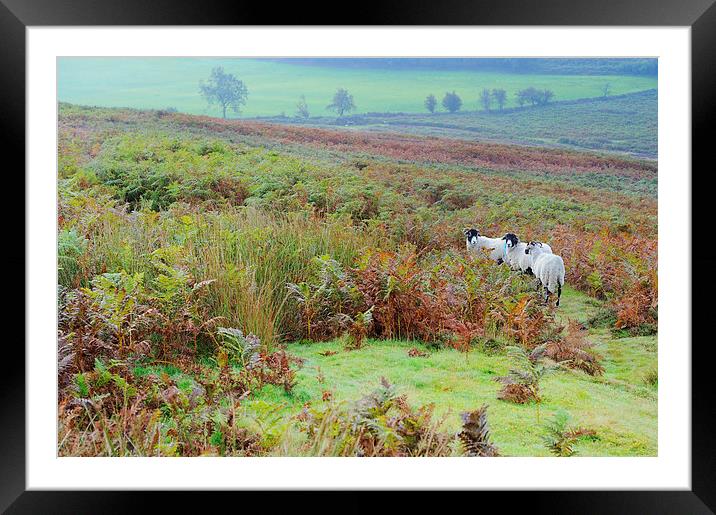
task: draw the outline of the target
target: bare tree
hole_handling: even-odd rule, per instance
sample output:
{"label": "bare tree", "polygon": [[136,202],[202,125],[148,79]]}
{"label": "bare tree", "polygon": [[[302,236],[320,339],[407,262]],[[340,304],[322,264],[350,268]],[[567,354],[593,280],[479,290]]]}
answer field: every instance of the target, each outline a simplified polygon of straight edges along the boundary
{"label": "bare tree", "polygon": [[518,104],[522,106],[526,103],[530,103],[533,105],[545,105],[554,98],[554,92],[548,89],[540,90],[533,87],[531,87],[518,91],[516,95]]}
{"label": "bare tree", "polygon": [[492,98],[490,91],[491,90],[484,88],[486,89],[483,89],[480,95],[480,102],[482,105],[485,111],[489,111],[491,106]]}
{"label": "bare tree", "polygon": [[339,88],[334,95],[332,103],[327,106],[326,109],[331,110],[337,113],[340,118],[343,114],[355,109],[353,97],[346,89]]}
{"label": "bare tree", "polygon": [[301,95],[301,96],[297,105],[297,109],[296,116],[300,118],[309,119],[310,115],[308,107],[306,100],[305,95]]}
{"label": "bare tree", "polygon": [[454,91],[451,93],[446,93],[442,101],[442,104],[445,109],[452,113],[458,111],[462,106],[462,101],[460,97]]}
{"label": "bare tree", "polygon": [[606,83],[602,88],[602,96],[605,97],[609,96],[611,92],[611,87],[610,83]]}
{"label": "bare tree", "polygon": [[539,104],[544,105],[545,105],[551,101],[554,97],[554,92],[546,89],[541,92],[539,103]]}
{"label": "bare tree", "polygon": [[210,105],[217,105],[221,108],[223,117],[225,120],[227,108],[231,108],[237,114],[240,112],[239,107],[245,105],[248,94],[248,91],[244,83],[231,74],[225,73],[223,67],[214,67],[206,84],[202,81],[199,86],[200,92],[205,98]]}
{"label": "bare tree", "polygon": [[437,105],[437,101],[435,95],[431,94],[426,97],[424,104],[425,108],[431,113],[434,113]]}
{"label": "bare tree", "polygon": [[492,89],[492,96],[497,104],[499,109],[503,110],[507,97],[507,92],[503,89]]}

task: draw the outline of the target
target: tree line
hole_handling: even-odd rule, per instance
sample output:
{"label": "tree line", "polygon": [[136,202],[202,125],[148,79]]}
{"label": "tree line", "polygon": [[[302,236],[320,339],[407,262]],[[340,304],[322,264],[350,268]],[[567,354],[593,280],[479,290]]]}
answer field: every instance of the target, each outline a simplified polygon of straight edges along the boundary
{"label": "tree line", "polygon": [[[224,119],[229,108],[238,114],[241,106],[245,105],[248,95],[248,90],[245,84],[233,75],[225,72],[222,67],[214,67],[207,83],[201,82],[199,88],[209,105],[217,105],[221,110]],[[534,87],[529,87],[515,92],[515,101],[521,107],[528,105],[545,105],[554,99],[554,92],[548,89],[538,89]],[[354,99],[347,89],[339,88],[335,93],[330,104],[326,105],[327,110],[334,112],[339,118],[356,109]],[[507,92],[503,89],[490,89],[484,88],[479,95],[479,102],[485,111],[490,111],[494,105],[502,111],[507,101]],[[457,112],[462,108],[463,102],[460,96],[455,91],[446,92],[441,102],[442,108],[451,113]],[[305,95],[301,95],[296,107],[296,116],[305,119],[311,117]],[[429,94],[424,101],[424,106],[430,113],[434,113],[438,107],[438,100],[433,94]],[[609,83],[603,90],[603,96],[609,95]]]}
{"label": "tree line", "polygon": [[[522,107],[527,104],[532,105],[545,105],[554,99],[554,92],[547,89],[539,89],[532,87],[520,90],[515,93],[515,99],[518,105]],[[502,111],[507,101],[507,92],[503,89],[491,89],[485,88],[480,92],[478,100],[480,104],[485,111],[489,111],[495,106]],[[454,91],[450,92],[446,92],[441,103],[442,107],[447,111],[453,113],[458,111],[462,108],[463,102],[460,96]],[[425,98],[424,106],[430,113],[434,113],[437,108],[437,99],[432,93]]]}

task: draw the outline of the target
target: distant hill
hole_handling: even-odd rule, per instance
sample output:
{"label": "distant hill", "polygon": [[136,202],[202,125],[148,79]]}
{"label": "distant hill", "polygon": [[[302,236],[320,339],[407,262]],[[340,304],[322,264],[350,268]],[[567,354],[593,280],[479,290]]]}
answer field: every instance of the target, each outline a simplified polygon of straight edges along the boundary
{"label": "distant hill", "polygon": [[651,58],[275,58],[264,60],[289,64],[300,64],[314,66],[325,66],[341,68],[354,68],[408,70],[420,69],[427,70],[499,71],[511,73],[526,73],[572,75],[632,75],[657,76],[658,70],[658,60]]}
{"label": "distant hill", "polygon": [[341,119],[333,117],[317,117],[306,120],[284,117],[261,118],[272,121],[320,126],[356,128],[362,131],[399,132],[420,135],[459,138],[474,141],[489,141],[574,149],[624,153],[638,157],[657,159],[657,123],[658,95],[656,89],[641,92],[615,96],[556,102],[543,106],[506,109],[502,111],[467,111],[455,113],[416,114],[400,113],[370,113],[363,115],[347,116]]}

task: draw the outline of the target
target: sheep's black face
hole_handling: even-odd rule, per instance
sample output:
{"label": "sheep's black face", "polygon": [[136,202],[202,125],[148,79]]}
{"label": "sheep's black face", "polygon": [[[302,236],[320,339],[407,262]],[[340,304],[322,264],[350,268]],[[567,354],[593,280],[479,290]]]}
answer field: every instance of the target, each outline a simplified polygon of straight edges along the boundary
{"label": "sheep's black face", "polygon": [[502,239],[506,241],[506,244],[507,248],[511,248],[515,246],[519,243],[519,238],[513,233],[507,233]]}
{"label": "sheep's black face", "polygon": [[466,247],[468,251],[475,251],[478,247],[478,239],[480,235],[478,230],[473,228],[471,229],[465,229],[464,232],[466,239]]}
{"label": "sheep's black face", "polygon": [[535,241],[530,241],[525,249],[525,254],[530,254],[530,251],[533,249],[542,247],[542,243]]}
{"label": "sheep's black face", "polygon": [[463,231],[466,237],[467,244],[470,245],[474,245],[477,243],[477,239],[479,236],[479,231],[473,228],[471,229],[466,229]]}

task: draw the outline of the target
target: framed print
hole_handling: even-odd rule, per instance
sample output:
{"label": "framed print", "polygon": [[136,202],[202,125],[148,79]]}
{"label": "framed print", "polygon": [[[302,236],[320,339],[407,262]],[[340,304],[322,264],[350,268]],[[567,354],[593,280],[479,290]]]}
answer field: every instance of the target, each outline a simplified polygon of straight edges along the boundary
{"label": "framed print", "polygon": [[209,4],[175,3],[171,12],[145,5],[2,1],[4,146],[9,157],[25,146],[26,234],[25,352],[11,357],[4,395],[2,507],[14,513],[124,511],[143,505],[142,490],[335,490],[403,490],[524,491],[513,499],[539,511],[709,513],[715,509],[709,350],[696,331],[707,316],[711,259],[703,247],[708,189],[696,187],[706,161],[706,134],[714,105],[713,38],[716,10],[710,2],[664,2],[658,10],[635,0],[609,10],[590,3],[531,7],[518,2],[383,7],[343,25],[283,12],[269,18],[256,7],[235,16]]}

